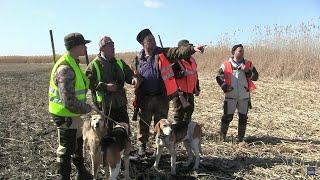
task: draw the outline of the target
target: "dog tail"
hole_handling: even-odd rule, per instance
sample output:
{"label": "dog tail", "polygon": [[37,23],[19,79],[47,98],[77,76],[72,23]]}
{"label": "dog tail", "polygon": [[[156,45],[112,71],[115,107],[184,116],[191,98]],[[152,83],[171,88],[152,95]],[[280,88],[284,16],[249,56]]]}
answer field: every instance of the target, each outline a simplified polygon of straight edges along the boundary
{"label": "dog tail", "polygon": [[115,140],[114,138],[109,136],[106,136],[102,138],[100,142],[102,152],[104,152],[113,145],[114,145],[116,141]]}

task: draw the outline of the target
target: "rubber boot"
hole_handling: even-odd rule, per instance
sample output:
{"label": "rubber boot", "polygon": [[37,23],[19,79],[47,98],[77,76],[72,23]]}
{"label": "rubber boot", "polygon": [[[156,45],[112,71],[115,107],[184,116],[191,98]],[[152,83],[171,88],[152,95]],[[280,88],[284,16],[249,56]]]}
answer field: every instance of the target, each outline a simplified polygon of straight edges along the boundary
{"label": "rubber boot", "polygon": [[233,118],[233,114],[229,115],[223,115],[221,121],[220,132],[219,136],[220,134],[220,140],[222,141],[226,141],[226,137],[230,122],[231,122]]}
{"label": "rubber boot", "polygon": [[57,170],[57,175],[58,173],[59,177],[58,179],[63,180],[70,180],[71,168],[71,166],[70,157],[68,158],[63,158],[62,161],[64,162],[57,162],[56,166]]}
{"label": "rubber boot", "polygon": [[246,114],[239,114],[238,130],[238,140],[239,142],[243,142],[245,136],[247,121],[248,118]]}
{"label": "rubber boot", "polygon": [[93,177],[90,172],[86,169],[84,165],[83,150],[83,139],[82,137],[77,139],[77,145],[76,150],[72,158],[73,163],[76,167],[77,171],[76,179],[79,180],[88,180],[93,179]]}
{"label": "rubber boot", "polygon": [[58,134],[59,142],[59,146],[57,150],[57,174],[61,175],[59,179],[66,180],[70,180],[71,168],[71,154],[73,153],[74,149],[76,133],[76,130],[72,129],[58,129],[59,136]]}

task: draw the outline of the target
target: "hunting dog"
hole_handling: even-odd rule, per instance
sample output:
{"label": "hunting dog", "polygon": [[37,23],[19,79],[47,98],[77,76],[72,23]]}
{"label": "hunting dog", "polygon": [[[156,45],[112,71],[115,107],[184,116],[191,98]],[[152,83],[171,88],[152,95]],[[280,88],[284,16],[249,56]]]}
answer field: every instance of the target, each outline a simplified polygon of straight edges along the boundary
{"label": "hunting dog", "polygon": [[184,166],[189,166],[192,162],[195,154],[195,161],[193,169],[197,169],[199,168],[201,148],[202,126],[192,120],[190,123],[184,121],[174,124],[170,121],[166,119],[162,119],[155,125],[156,141],[156,146],[157,146],[155,163],[153,165],[155,169],[158,169],[158,164],[162,153],[163,147],[166,147],[169,151],[171,155],[171,174],[176,174],[176,147],[178,143],[183,142],[185,147],[187,151],[188,159]]}
{"label": "hunting dog", "polygon": [[86,120],[84,123],[83,128],[83,138],[84,142],[83,147],[83,155],[85,159],[86,150],[89,150],[89,153],[91,157],[92,168],[92,172],[94,179],[96,179],[99,166],[101,164],[102,154],[100,146],[100,142],[102,138],[107,132],[107,125],[104,118],[100,115],[92,115],[90,120]]}
{"label": "hunting dog", "polygon": [[[109,170],[110,175],[109,179],[114,180],[116,179],[120,171],[121,163],[121,158],[123,155],[124,161],[125,169],[124,173],[125,179],[130,179],[129,172],[129,156],[131,145],[131,144],[128,132],[128,124],[124,123],[118,123],[112,130],[111,132],[107,132],[109,133],[103,137],[101,141],[101,149],[103,153],[103,157],[104,167],[106,162],[109,166]],[[108,171],[107,167],[106,172]]]}

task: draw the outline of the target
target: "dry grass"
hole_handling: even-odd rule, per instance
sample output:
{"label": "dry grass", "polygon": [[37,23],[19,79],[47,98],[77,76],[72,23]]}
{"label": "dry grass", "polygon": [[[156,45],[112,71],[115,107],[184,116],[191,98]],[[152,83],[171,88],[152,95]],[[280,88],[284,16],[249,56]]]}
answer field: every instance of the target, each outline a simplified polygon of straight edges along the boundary
{"label": "dry grass", "polygon": [[[0,63],[52,63],[53,61],[53,57],[51,56],[0,56]],[[126,60],[130,60],[134,58],[136,54],[135,52],[126,52],[124,53],[117,53],[116,56],[122,58]],[[91,60],[95,58],[95,55],[89,55],[89,60]],[[81,63],[84,63],[85,61],[85,60],[82,56],[81,58]],[[57,59],[62,55],[56,55],[56,59]]]}
{"label": "dry grass", "polygon": [[[263,77],[270,77],[283,79],[306,80],[306,79],[319,81],[320,75],[319,69],[320,65],[320,18],[314,22],[303,23],[297,26],[282,26],[278,25],[259,27],[261,26],[255,26],[251,33],[251,38],[252,44],[245,44],[245,57],[252,60]],[[211,46],[204,55],[197,55],[198,62],[200,69],[206,72],[211,72],[219,67],[219,65],[230,53],[230,49],[235,42],[238,42],[237,37],[241,36],[241,32],[236,31],[231,35],[225,34],[217,46]]]}
{"label": "dry grass", "polygon": [[[319,81],[320,77],[320,22],[320,18],[311,22],[303,23],[294,27],[290,25],[286,26],[275,25],[271,26],[256,26],[251,30],[250,38],[251,44],[245,44],[245,57],[252,60],[259,71],[262,77],[269,77],[281,79],[298,80],[314,80]],[[202,55],[197,54],[195,55],[198,61],[199,71],[210,73],[217,71],[218,68],[224,59],[226,59],[230,54],[231,47],[234,43],[238,42],[237,37],[240,37],[242,32],[238,30],[231,34],[223,34],[215,45],[210,44],[205,53]],[[52,57],[48,56],[2,56],[0,59],[0,63],[52,63]],[[120,53],[116,55],[127,61],[131,61],[137,53],[135,52],[130,52],[126,53]],[[89,59],[93,59],[95,55],[91,55]]]}

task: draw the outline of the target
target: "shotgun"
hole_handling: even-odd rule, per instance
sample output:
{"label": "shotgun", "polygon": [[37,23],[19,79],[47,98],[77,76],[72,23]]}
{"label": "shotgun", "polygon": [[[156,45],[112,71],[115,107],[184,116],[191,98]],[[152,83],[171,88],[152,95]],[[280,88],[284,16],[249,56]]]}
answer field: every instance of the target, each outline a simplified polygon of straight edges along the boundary
{"label": "shotgun", "polygon": [[89,60],[87,51],[86,49],[85,55],[85,59],[87,67],[89,64]]}
{"label": "shotgun", "polygon": [[[140,102],[140,98],[139,87],[136,87],[138,88],[134,90],[135,98],[133,102],[134,111],[133,114],[132,121],[137,121],[137,119],[139,112]],[[134,72],[134,75],[138,76],[139,73],[136,69]]]}

